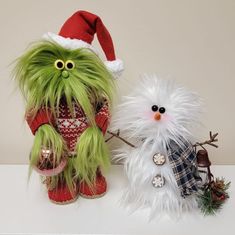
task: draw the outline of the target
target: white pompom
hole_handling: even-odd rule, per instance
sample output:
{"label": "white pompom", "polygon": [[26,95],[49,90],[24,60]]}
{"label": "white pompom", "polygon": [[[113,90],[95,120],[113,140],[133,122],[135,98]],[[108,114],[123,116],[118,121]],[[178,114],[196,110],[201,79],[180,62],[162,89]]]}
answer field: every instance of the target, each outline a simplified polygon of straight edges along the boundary
{"label": "white pompom", "polygon": [[119,78],[117,77],[121,76],[121,75],[124,70],[124,64],[122,60],[118,59],[117,59],[113,61],[106,61],[104,62],[106,67],[107,67],[109,71],[113,73],[114,77],[115,78]]}

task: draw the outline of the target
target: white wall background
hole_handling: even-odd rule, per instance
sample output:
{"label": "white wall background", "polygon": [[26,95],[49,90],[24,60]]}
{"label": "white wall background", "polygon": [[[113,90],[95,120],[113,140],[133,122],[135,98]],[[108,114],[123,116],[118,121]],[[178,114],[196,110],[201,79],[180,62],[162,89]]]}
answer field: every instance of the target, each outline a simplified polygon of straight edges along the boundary
{"label": "white wall background", "polygon": [[[24,113],[24,106],[22,98],[18,91],[14,91],[14,83],[9,76],[12,68],[10,64],[17,56],[21,55],[28,44],[40,38],[42,34],[49,31],[58,32],[61,26],[68,17],[77,10],[82,9],[96,13],[101,17],[109,30],[115,43],[117,55],[125,61],[126,69],[121,79],[117,82],[119,87],[119,96],[128,93],[133,83],[138,79],[139,75],[145,72],[157,72],[160,76],[171,78],[199,93],[205,100],[206,112],[202,121],[205,126],[201,131],[202,139],[206,138],[210,129],[219,132],[219,149],[209,148],[211,160],[214,164],[235,164],[234,150],[235,140],[235,130],[234,126],[235,118],[235,97],[234,93],[235,81],[235,1],[231,0],[150,0],[146,1],[136,0],[119,0],[115,1],[105,0],[90,1],[86,0],[23,0],[19,1],[9,0],[5,1],[1,0],[0,7],[0,88],[0,163],[27,163],[29,152],[33,141],[33,137],[23,119]],[[100,47],[96,41],[95,46]]]}

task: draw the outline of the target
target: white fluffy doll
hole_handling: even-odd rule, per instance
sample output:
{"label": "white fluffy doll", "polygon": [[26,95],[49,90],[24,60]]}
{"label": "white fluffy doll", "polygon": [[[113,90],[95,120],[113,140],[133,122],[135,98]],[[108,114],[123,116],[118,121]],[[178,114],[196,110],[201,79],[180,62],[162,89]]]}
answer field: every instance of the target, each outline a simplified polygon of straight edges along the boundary
{"label": "white fluffy doll", "polygon": [[171,81],[159,79],[155,76],[145,76],[137,85],[129,95],[123,98],[123,102],[119,106],[113,121],[113,130],[120,129],[123,136],[131,140],[135,146],[134,148],[124,144],[117,157],[124,159],[124,167],[128,180],[128,186],[123,196],[124,201],[134,209],[141,207],[146,207],[150,209],[150,218],[159,215],[166,214],[177,217],[184,211],[190,211],[197,207],[196,195],[198,190],[197,179],[197,173],[196,154],[192,144],[194,142],[193,133],[193,129],[199,124],[200,100],[197,94],[177,85]]}

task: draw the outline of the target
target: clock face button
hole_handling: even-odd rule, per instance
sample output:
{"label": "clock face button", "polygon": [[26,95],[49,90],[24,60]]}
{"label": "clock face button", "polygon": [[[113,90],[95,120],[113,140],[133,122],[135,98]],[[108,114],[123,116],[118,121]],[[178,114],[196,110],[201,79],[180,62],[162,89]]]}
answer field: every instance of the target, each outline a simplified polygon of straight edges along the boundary
{"label": "clock face button", "polygon": [[163,155],[159,153],[155,153],[157,154],[154,154],[153,158],[153,162],[157,165],[163,165],[166,161],[166,157]]}
{"label": "clock face button", "polygon": [[165,184],[165,178],[162,176],[158,174],[159,175],[157,175],[153,178],[152,183],[153,187],[158,188],[162,188]]}

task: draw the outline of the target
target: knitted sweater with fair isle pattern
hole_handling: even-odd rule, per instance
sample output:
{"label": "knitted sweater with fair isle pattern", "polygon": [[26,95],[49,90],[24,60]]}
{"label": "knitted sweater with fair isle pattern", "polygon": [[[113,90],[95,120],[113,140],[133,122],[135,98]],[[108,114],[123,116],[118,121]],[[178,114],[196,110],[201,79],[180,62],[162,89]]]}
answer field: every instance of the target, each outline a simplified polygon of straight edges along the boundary
{"label": "knitted sweater with fair isle pattern", "polygon": [[[79,104],[73,102],[74,110],[74,114],[72,115],[66,102],[62,101],[59,106],[59,110],[55,113],[57,113],[56,117],[53,117],[52,113],[44,108],[38,111],[37,115],[33,119],[27,114],[26,119],[33,134],[35,134],[37,130],[41,125],[45,124],[49,124],[53,125],[56,130],[61,134],[66,143],[70,153],[72,154],[75,150],[76,144],[79,140],[79,138],[89,125],[87,118],[84,112]],[[108,127],[110,116],[107,102],[104,102],[96,108],[97,112],[95,118],[97,126],[101,129],[104,135]]]}

